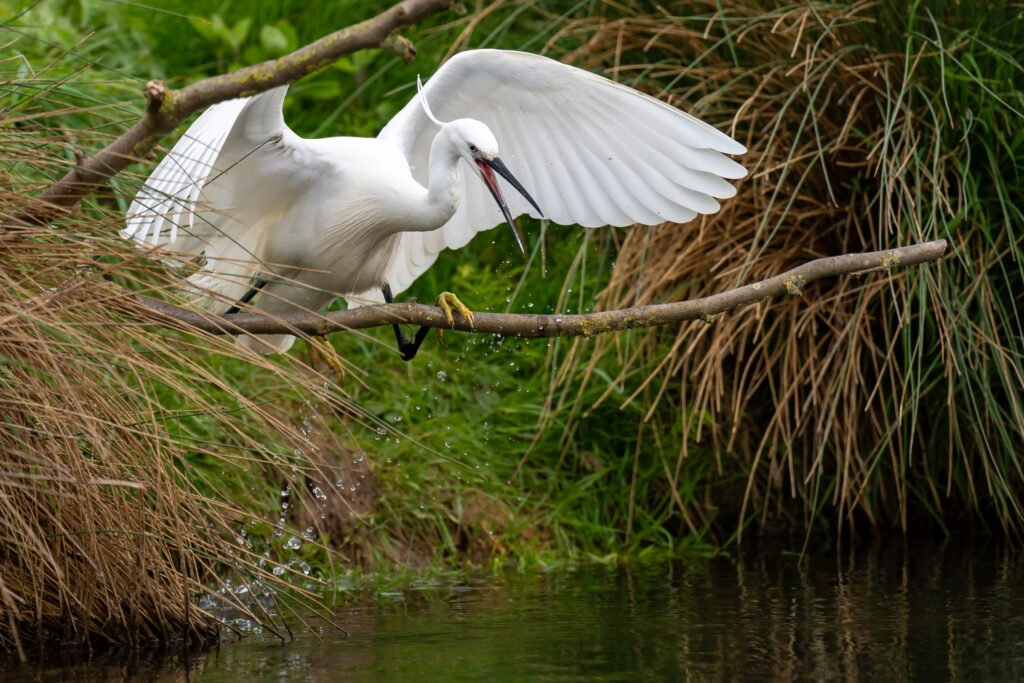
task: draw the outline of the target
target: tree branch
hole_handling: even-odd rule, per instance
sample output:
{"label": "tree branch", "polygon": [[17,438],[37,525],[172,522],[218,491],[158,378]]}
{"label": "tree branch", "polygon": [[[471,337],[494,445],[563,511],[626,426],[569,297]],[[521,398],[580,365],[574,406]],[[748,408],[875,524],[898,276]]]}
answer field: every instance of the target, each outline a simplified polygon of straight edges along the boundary
{"label": "tree branch", "polygon": [[143,314],[165,326],[217,334],[289,334],[298,332],[314,335],[389,325],[396,323],[527,338],[546,337],[587,336],[634,328],[651,327],[697,319],[712,322],[718,314],[773,297],[800,294],[806,285],[819,279],[918,264],[939,259],[948,247],[944,239],[890,250],[821,258],[804,264],[771,278],[699,299],[577,315],[476,313],[474,325],[456,312],[453,326],[448,324],[439,308],[412,303],[367,306],[323,315],[311,313],[290,314],[271,318],[253,313],[220,316],[186,309],[144,296],[136,296]]}
{"label": "tree branch", "polygon": [[15,221],[42,225],[78,203],[86,194],[152,149],[161,137],[173,130],[192,114],[220,101],[254,94],[298,79],[328,65],[342,56],[367,48],[385,47],[410,62],[416,52],[410,42],[395,35],[395,31],[448,8],[452,0],[403,0],[372,18],[330,34],[280,58],[198,81],[178,91],[173,91],[159,81],[150,81],[144,90],[148,109],[139,121],[99,152],[82,160],[53,185],[29,202],[27,207],[15,216]]}

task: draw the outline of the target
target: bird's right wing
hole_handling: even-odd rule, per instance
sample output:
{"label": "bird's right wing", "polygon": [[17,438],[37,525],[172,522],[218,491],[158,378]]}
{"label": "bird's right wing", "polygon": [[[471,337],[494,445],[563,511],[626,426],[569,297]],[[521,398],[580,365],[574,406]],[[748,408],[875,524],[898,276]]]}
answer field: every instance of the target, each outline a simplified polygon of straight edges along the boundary
{"label": "bird's right wing", "polygon": [[197,119],[148,178],[130,206],[122,235],[146,246],[163,246],[171,255],[186,254],[201,257],[202,268],[188,279],[203,304],[218,299],[236,300],[247,290],[250,278],[259,267],[262,246],[266,230],[301,189],[303,181],[331,162],[312,150],[308,144],[289,129],[283,120],[282,105],[288,86],[281,86],[252,97],[232,100],[213,105]]}
{"label": "bird's right wing", "polygon": [[[472,50],[455,55],[430,78],[422,92],[438,119],[473,118],[486,124],[497,138],[503,161],[554,223],[586,226],[656,224],[668,221],[682,222],[719,210],[717,199],[734,196],[735,188],[725,180],[744,177],[745,169],[725,155],[745,153],[744,147],[717,129],[663,102],[605,78],[538,55],[500,50]],[[463,247],[476,233],[502,223],[502,214],[474,173],[463,165],[461,172],[461,205],[448,224],[432,232],[404,232],[386,277],[396,293],[404,289],[433,263],[441,249]],[[412,99],[378,135],[396,145],[408,159],[415,178],[426,186],[430,146],[438,128],[426,115],[417,97]],[[504,193],[513,216],[536,213],[517,192],[508,187]]]}
{"label": "bird's right wing", "polygon": [[184,251],[193,251],[185,245],[177,244],[179,228],[191,231],[195,223],[195,213],[201,192],[209,178],[223,146],[241,112],[251,98],[239,98],[219,103],[207,109],[188,129],[148,178],[131,203],[122,236],[148,245],[172,244]]}

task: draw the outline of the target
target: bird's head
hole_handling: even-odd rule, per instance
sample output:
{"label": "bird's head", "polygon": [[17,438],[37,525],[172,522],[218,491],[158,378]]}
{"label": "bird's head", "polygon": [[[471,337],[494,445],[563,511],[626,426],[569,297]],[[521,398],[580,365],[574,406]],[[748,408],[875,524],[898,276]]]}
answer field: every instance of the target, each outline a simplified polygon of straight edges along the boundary
{"label": "bird's head", "polygon": [[542,217],[543,212],[527,191],[500,159],[498,142],[492,131],[483,123],[477,120],[465,118],[443,123],[436,118],[431,111],[421,83],[418,78],[418,84],[421,103],[425,113],[436,125],[440,126],[458,155],[477,171],[479,176],[499,206],[521,250],[525,254],[524,242],[498,185],[495,173],[500,175],[527,200]]}
{"label": "bird's head", "polygon": [[543,217],[543,213],[535,201],[502,161],[499,157],[498,143],[493,133],[484,123],[473,119],[458,119],[444,125],[459,155],[478,171],[479,176],[499,206],[521,250],[525,255],[525,248],[522,237],[507,206],[495,177],[495,172],[507,180]]}
{"label": "bird's head", "polygon": [[483,123],[474,119],[463,118],[454,120],[444,126],[449,129],[452,141],[461,156],[471,163],[478,159],[485,160],[492,160],[498,158],[499,152],[498,142],[490,129]]}

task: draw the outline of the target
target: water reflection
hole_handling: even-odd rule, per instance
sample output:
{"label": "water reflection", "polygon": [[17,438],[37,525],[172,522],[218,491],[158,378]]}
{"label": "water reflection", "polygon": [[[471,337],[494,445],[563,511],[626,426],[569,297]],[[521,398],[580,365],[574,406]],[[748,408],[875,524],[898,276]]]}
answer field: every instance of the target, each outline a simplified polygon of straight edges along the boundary
{"label": "water reflection", "polygon": [[[1024,678],[1024,588],[1019,557],[989,549],[909,550],[889,548],[800,560],[774,551],[749,552],[739,558],[613,568],[591,567],[572,572],[536,576],[511,575],[461,586],[407,591],[339,610],[338,622],[352,633],[348,640],[326,629],[318,640],[309,634],[288,645],[254,639],[221,648],[181,667],[162,662],[146,676],[162,680],[443,680],[673,680],[802,679],[963,680]],[[126,680],[114,669],[97,666],[62,671],[17,668],[40,681],[55,673],[63,680]]]}

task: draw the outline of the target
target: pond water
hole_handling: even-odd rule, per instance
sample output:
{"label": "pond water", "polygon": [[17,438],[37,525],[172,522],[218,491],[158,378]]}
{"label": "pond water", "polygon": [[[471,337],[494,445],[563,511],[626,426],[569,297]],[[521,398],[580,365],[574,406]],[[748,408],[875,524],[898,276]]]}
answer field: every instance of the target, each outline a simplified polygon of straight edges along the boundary
{"label": "pond water", "polygon": [[189,658],[131,657],[61,665],[51,663],[6,667],[7,680],[376,681],[409,680],[468,681],[490,680],[591,681],[746,679],[803,680],[1024,680],[1024,567],[1019,556],[990,548],[913,550],[889,547],[810,558],[762,550],[737,557],[610,567],[594,566],[548,574],[508,574],[442,587],[420,588],[391,593],[339,609],[336,621],[350,633],[325,627],[318,638],[307,632],[288,644],[254,636]]}

